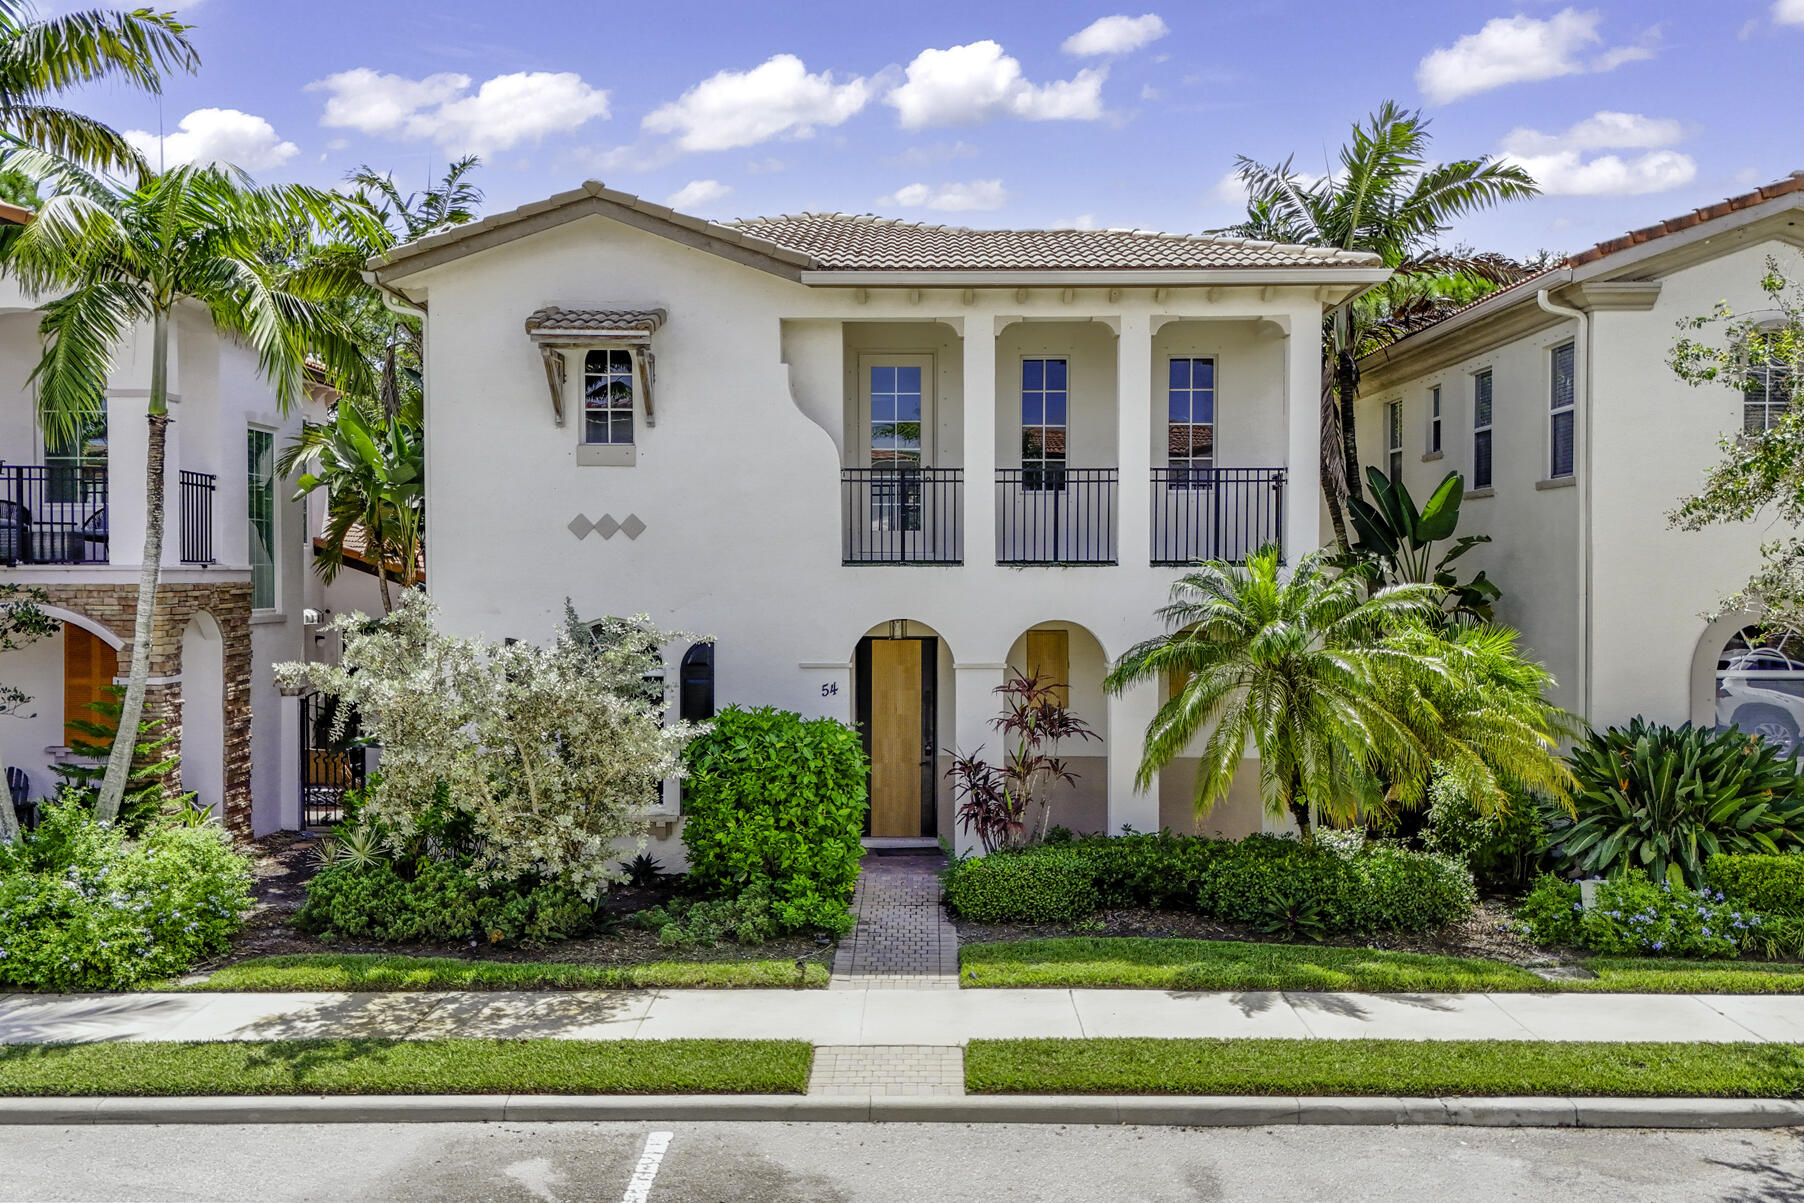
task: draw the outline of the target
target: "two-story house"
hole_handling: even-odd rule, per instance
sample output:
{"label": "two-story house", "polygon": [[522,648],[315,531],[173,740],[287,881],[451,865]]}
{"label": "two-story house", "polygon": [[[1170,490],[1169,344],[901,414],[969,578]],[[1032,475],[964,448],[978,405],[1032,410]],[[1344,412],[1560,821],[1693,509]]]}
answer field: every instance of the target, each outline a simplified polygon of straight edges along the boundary
{"label": "two-story house", "polygon": [[1681,320],[1711,314],[1720,301],[1756,321],[1772,315],[1761,283],[1770,256],[1795,283],[1804,276],[1804,172],[1594,246],[1364,358],[1359,428],[1362,462],[1379,466],[1421,498],[1452,468],[1467,478],[1461,530],[1493,537],[1460,564],[1485,569],[1504,591],[1498,618],[1522,631],[1527,648],[1559,678],[1558,701],[1601,727],[1640,714],[1661,722],[1730,723],[1794,747],[1804,726],[1804,653],[1751,629],[1747,613],[1705,617],[1759,565],[1761,543],[1797,533],[1760,522],[1688,532],[1670,527],[1667,517],[1720,459],[1723,435],[1766,429],[1790,403],[1793,364],[1766,365],[1756,389],[1694,388],[1677,377],[1668,363]]}
{"label": "two-story house", "polygon": [[[872,753],[871,837],[907,841],[957,836],[946,768],[950,749],[1003,754],[991,725],[1008,670],[1046,673],[1067,684],[1071,705],[1103,738],[1065,748],[1080,778],[1053,818],[1078,830],[1191,830],[1195,760],[1178,762],[1146,793],[1134,788],[1144,729],[1163,697],[1155,687],[1106,698],[1101,683],[1109,661],[1159,628],[1153,615],[1186,563],[1278,543],[1293,557],[1323,541],[1318,489],[1320,333],[1323,312],[1387,275],[1372,256],[1219,238],[1118,230],[971,230],[829,213],[710,223],[594,183],[397,249],[370,266],[379,287],[426,317],[428,552],[433,594],[452,630],[491,637],[547,638],[568,596],[584,618],[645,613],[660,626],[692,633],[665,650],[672,712],[702,718],[725,704],[773,705],[859,724]],[[1207,826],[1235,834],[1261,828],[1256,774],[1246,774]],[[667,789],[662,832],[675,829],[679,800]]]}
{"label": "two-story house", "polygon": [[[323,395],[284,415],[259,371],[256,353],[220,336],[199,306],[179,311],[172,325],[169,374],[170,408],[165,498],[166,532],[146,715],[160,719],[181,757],[180,782],[242,835],[298,826],[297,791],[283,773],[282,746],[298,741],[298,723],[286,722],[270,665],[302,656],[311,643],[302,626],[310,588],[305,513],[274,469],[277,456],[308,412],[323,413]],[[78,439],[48,442],[36,420],[35,392],[29,378],[41,355],[38,302],[0,278],[0,579],[42,588],[60,625],[56,635],[0,657],[0,682],[29,694],[31,702],[0,721],[6,764],[26,773],[30,797],[53,795],[57,782],[51,766],[68,755],[69,721],[96,717],[86,708],[128,672],[145,524],[145,459],[150,358],[149,327],[134,331],[115,352],[113,371]],[[21,222],[30,215],[7,206],[0,219]]]}

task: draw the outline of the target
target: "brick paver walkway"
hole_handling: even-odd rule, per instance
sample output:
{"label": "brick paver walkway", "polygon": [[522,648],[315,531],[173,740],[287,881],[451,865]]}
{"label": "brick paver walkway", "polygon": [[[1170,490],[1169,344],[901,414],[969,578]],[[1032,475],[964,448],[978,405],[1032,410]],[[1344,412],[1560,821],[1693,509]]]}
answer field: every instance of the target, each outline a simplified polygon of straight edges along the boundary
{"label": "brick paver walkway", "polygon": [[964,1094],[963,1050],[960,1046],[900,1045],[841,1046],[817,1045],[807,1093],[848,1096],[959,1096]]}
{"label": "brick paver walkway", "polygon": [[857,924],[854,930],[836,949],[830,989],[904,988],[958,988],[957,933],[940,906],[940,885],[937,875],[946,863],[940,855],[865,855],[851,907]]}

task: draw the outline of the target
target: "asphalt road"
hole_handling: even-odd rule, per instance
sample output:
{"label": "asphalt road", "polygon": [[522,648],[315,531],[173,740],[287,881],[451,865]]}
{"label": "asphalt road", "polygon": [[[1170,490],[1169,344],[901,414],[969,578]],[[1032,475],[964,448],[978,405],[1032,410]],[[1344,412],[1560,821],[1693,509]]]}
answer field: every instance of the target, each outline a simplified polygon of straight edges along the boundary
{"label": "asphalt road", "polygon": [[1126,1200],[1149,1203],[1225,1200],[1606,1200],[1617,1203],[1669,1200],[1804,1201],[1804,1131],[1669,1132],[1347,1127],[1231,1129],[961,1125],[686,1124],[481,1124],[0,1127],[0,1200],[248,1200],[265,1203],[307,1200],[519,1200],[528,1203],[828,1203],[901,1200],[997,1203],[1036,1200]]}

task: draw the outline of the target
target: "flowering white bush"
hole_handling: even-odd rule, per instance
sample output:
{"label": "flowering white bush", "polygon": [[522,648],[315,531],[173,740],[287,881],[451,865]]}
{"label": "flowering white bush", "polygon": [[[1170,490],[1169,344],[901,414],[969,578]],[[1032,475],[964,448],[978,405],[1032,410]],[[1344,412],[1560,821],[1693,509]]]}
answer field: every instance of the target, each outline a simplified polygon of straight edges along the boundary
{"label": "flowering white bush", "polygon": [[451,637],[435,625],[436,608],[423,592],[409,591],[393,614],[378,622],[359,614],[340,616],[333,625],[344,640],[340,666],[288,663],[275,668],[284,687],[310,686],[349,705],[336,707],[341,719],[354,709],[363,733],[382,746],[381,773],[369,791],[363,812],[399,844],[442,827],[455,815],[468,817],[474,869],[488,880],[505,881],[533,875],[563,881],[593,901],[621,876],[616,840],[643,835],[642,814],[656,803],[662,779],[681,774],[683,748],[702,729],[685,722],[665,722],[661,689],[647,686],[646,673],[659,664],[657,648],[672,637],[643,622],[610,620],[600,638],[571,621],[549,646]]}

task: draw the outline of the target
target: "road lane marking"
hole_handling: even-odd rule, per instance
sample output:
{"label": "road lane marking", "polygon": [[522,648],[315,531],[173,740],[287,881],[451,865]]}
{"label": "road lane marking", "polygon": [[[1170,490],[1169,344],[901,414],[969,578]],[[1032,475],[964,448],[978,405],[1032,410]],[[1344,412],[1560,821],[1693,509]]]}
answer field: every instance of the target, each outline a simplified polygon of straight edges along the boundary
{"label": "road lane marking", "polygon": [[648,1135],[643,1151],[623,1196],[622,1203],[647,1203],[650,1191],[673,1135],[669,1132],[653,1132]]}

